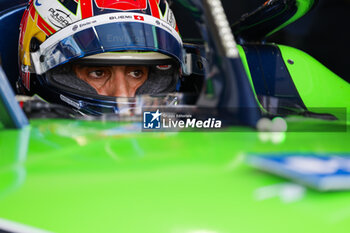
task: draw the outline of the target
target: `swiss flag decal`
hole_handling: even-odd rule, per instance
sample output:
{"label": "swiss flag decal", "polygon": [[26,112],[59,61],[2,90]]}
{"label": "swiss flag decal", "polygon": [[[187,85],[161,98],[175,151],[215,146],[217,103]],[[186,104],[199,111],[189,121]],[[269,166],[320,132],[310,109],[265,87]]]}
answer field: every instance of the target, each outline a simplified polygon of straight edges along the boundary
{"label": "swiss flag decal", "polygon": [[137,20],[144,21],[144,17],[139,15],[134,15],[134,19]]}

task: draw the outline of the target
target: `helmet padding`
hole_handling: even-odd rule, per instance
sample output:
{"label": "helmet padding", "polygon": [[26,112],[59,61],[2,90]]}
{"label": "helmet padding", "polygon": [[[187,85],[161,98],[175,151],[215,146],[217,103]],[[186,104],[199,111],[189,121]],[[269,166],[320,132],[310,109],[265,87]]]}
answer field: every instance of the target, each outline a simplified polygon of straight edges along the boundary
{"label": "helmet padding", "polygon": [[170,68],[166,70],[162,70],[158,68],[156,67],[158,66],[151,66],[149,71],[149,75],[147,80],[137,89],[136,94],[136,95],[149,94],[163,94],[168,93],[175,92],[177,83],[179,78],[179,73],[175,67],[174,66],[170,66]]}

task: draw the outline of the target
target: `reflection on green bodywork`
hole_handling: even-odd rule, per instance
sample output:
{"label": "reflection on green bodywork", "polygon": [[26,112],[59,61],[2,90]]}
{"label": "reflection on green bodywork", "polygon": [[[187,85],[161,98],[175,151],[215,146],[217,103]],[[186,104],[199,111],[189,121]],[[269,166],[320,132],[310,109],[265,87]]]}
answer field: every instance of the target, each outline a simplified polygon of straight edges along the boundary
{"label": "reflection on green bodywork", "polygon": [[294,22],[303,16],[307,13],[308,13],[315,3],[315,0],[296,0],[297,10],[297,12],[287,21],[266,35],[266,37],[272,36],[271,35],[285,27]]}

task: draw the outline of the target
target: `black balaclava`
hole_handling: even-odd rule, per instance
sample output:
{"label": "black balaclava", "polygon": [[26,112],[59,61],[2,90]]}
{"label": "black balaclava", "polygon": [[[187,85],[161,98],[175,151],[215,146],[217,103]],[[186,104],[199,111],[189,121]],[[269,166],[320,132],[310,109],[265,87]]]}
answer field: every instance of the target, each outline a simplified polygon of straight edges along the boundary
{"label": "black balaclava", "polygon": [[168,93],[175,92],[177,83],[179,78],[179,74],[177,70],[174,66],[168,66],[168,69],[164,70],[162,69],[157,66],[151,66],[149,69],[149,75],[147,80],[137,89],[136,94],[136,95],[149,94],[163,94]]}

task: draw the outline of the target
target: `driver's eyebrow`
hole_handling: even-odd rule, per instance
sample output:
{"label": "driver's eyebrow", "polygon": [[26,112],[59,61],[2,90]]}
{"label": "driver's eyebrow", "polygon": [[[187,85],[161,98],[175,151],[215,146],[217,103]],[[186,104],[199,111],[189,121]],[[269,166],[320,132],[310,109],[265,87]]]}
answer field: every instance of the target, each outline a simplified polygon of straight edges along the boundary
{"label": "driver's eyebrow", "polygon": [[90,65],[80,64],[76,67],[81,68],[98,68],[96,69],[100,68],[104,68],[113,67],[110,65]]}

